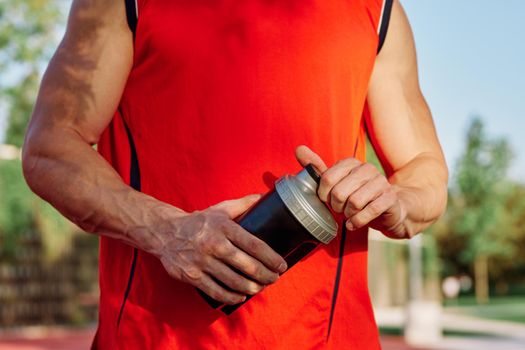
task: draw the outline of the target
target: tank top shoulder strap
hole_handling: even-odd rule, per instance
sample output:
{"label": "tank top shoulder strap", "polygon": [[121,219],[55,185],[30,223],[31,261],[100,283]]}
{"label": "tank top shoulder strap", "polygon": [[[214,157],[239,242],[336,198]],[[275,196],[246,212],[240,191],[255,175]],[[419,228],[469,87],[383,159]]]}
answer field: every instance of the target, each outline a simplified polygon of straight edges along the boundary
{"label": "tank top shoulder strap", "polygon": [[135,35],[139,14],[144,5],[147,1],[148,0],[122,0],[125,2],[126,14],[128,25],[133,34],[134,35]]}
{"label": "tank top shoulder strap", "polygon": [[377,25],[377,32],[379,37],[377,54],[379,53],[385,41],[389,25],[391,13],[393,5],[394,0],[381,0],[382,4],[381,5],[381,10],[379,19]]}
{"label": "tank top shoulder strap", "polygon": [[368,13],[370,19],[376,31],[378,40],[377,51],[378,55],[385,41],[388,29],[391,13],[392,8],[395,0],[364,0],[363,3]]}

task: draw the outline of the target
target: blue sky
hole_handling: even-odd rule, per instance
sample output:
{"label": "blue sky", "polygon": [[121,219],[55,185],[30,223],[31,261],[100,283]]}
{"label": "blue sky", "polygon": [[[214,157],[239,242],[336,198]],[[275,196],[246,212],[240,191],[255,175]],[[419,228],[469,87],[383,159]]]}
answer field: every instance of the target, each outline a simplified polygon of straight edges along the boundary
{"label": "blue sky", "polygon": [[[433,113],[437,129],[450,167],[453,168],[462,148],[465,130],[471,115],[480,115],[485,120],[488,134],[495,136],[502,136],[508,138],[514,150],[515,157],[511,172],[513,178],[525,181],[525,46],[523,20],[525,13],[525,0],[490,1],[486,0],[401,0],[407,13],[413,28],[418,52],[421,86]],[[0,139],[5,121],[4,109],[0,107]]]}
{"label": "blue sky", "polygon": [[465,130],[468,124],[469,117],[476,114],[482,116],[486,123],[488,135],[508,137],[514,151],[515,159],[511,171],[512,178],[525,181],[525,47],[524,32],[525,0],[490,1],[486,0],[406,0],[402,1],[414,31],[418,54],[421,86],[432,111],[440,139],[450,167],[453,166],[462,149]]}

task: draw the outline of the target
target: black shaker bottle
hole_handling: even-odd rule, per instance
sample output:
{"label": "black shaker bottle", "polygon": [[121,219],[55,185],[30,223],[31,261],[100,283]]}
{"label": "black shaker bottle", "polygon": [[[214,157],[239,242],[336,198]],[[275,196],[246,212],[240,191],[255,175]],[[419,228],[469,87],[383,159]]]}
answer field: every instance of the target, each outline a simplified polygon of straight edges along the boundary
{"label": "black shaker bottle", "polygon": [[[320,243],[327,244],[336,236],[338,227],[336,222],[328,208],[317,196],[317,189],[320,179],[319,175],[312,166],[308,165],[295,176],[286,175],[277,180],[275,184],[275,189],[267,193],[247,211],[235,220],[243,228],[267,243],[271,248],[285,259],[289,269],[317,247]],[[250,299],[251,295],[242,303],[234,305],[227,305],[213,299],[204,293],[199,291],[208,303],[214,308],[218,308],[226,314],[230,314]]]}

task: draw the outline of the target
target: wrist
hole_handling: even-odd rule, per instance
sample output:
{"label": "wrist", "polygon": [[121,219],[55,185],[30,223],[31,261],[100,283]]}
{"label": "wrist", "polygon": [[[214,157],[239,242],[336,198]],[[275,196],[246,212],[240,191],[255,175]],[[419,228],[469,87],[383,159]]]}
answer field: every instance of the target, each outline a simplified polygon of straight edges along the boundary
{"label": "wrist", "polygon": [[395,226],[396,237],[409,239],[419,233],[417,225],[411,220],[411,216],[410,214],[415,202],[417,203],[418,200],[416,191],[408,187],[395,184],[391,186],[396,194],[398,203],[399,211],[399,219]]}
{"label": "wrist", "polygon": [[126,236],[129,236],[133,245],[140,249],[157,256],[166,244],[166,236],[175,234],[181,224],[180,221],[190,214],[174,206],[138,192],[134,192],[140,196],[135,205],[138,211],[137,220],[133,220],[133,224],[128,227]]}
{"label": "wrist", "polygon": [[409,225],[407,203],[404,193],[404,188],[398,185],[393,184],[389,190],[394,193],[396,199],[392,207],[383,214],[380,222],[379,229],[385,236],[395,239],[402,239],[411,238]]}

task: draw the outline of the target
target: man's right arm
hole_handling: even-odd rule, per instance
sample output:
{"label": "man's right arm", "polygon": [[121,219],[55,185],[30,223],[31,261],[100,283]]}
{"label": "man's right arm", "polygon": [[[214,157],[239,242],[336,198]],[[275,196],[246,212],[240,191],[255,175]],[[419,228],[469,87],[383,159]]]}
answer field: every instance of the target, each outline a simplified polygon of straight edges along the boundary
{"label": "man's right arm", "polygon": [[[74,0],[70,14],[66,33],[45,73],[28,130],[23,150],[23,165],[25,178],[32,190],[55,207],[63,214],[86,231],[118,239],[158,257],[171,276],[200,288],[215,299],[229,303],[242,301],[245,294],[256,294],[265,284],[274,283],[285,261],[265,244],[248,233],[232,221],[255,201],[258,196],[248,196],[238,200],[222,202],[201,212],[188,213],[134,190],[123,182],[119,175],[93,148],[117,108],[132,65],[133,46],[131,33],[127,25],[123,0]],[[237,292],[227,291],[215,282],[215,277]],[[231,267],[238,269],[254,279],[256,283],[236,273]]]}

